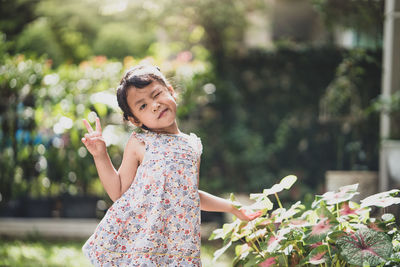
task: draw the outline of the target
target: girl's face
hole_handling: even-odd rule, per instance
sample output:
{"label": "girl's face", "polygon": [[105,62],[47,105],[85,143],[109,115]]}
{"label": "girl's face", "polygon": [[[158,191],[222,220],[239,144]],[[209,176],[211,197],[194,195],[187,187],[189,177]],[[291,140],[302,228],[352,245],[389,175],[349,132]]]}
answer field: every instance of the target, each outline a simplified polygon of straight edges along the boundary
{"label": "girl's face", "polygon": [[127,93],[127,102],[132,112],[137,119],[136,121],[131,117],[128,118],[132,123],[139,127],[143,125],[155,132],[179,133],[176,122],[176,100],[174,96],[174,91],[172,87],[167,87],[157,81],[154,81],[146,87],[140,89],[130,88]]}

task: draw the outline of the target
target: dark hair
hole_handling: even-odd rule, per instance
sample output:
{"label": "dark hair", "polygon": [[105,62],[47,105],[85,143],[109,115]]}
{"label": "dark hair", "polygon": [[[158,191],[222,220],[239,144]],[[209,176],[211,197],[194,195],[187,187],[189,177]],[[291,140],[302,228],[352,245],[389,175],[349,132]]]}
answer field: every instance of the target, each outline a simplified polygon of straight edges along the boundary
{"label": "dark hair", "polygon": [[[123,112],[123,116],[124,120],[128,120],[128,117],[133,117],[134,120],[138,120],[137,119],[132,112],[127,102],[127,93],[129,89],[134,88],[141,89],[149,85],[154,81],[158,81],[165,86],[171,86],[167,80],[158,67],[150,65],[137,65],[127,71],[121,80],[119,85],[117,89],[117,100],[119,106]],[[143,125],[142,128],[148,131],[148,128]]]}

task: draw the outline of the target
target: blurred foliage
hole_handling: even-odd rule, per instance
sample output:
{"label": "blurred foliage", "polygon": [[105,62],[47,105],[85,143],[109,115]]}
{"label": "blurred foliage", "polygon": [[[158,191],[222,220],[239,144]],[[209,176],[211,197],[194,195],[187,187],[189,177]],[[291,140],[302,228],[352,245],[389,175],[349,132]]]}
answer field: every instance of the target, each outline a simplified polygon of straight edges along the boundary
{"label": "blurred foliage", "polygon": [[35,100],[33,90],[40,85],[42,79],[48,68],[43,62],[31,60],[25,60],[23,56],[17,56],[12,59],[7,57],[0,70],[0,94],[2,101],[0,105],[0,119],[1,123],[0,140],[1,155],[0,167],[1,165],[0,179],[2,194],[5,199],[9,199],[11,195],[29,191],[28,187],[32,184],[33,180],[37,178],[39,174],[38,170],[34,168],[35,164],[40,160],[40,154],[37,149],[41,142],[38,131],[35,124],[34,116]]}
{"label": "blurred foliage", "polygon": [[5,33],[12,38],[20,34],[25,27],[28,23],[35,20],[39,16],[35,12],[35,8],[39,1],[40,0],[2,0],[0,3],[0,30]]}
{"label": "blurred foliage", "polygon": [[[372,160],[377,160],[373,155],[378,153],[377,148],[378,132],[378,113],[369,113],[369,111],[372,100],[379,96],[381,79],[379,71],[381,68],[381,53],[369,52],[363,49],[354,49],[345,53],[342,61],[337,68],[335,77],[326,88],[326,92],[322,96],[320,102],[320,122],[335,125],[345,134],[337,136],[337,155],[336,160],[338,169],[345,168],[351,166],[354,168],[366,168],[372,164]],[[359,166],[360,160],[357,158],[364,158],[366,163],[364,166]],[[368,76],[368,83],[364,82]],[[370,143],[371,139],[375,142]]]}
{"label": "blurred foliage", "polygon": [[[86,131],[80,119],[87,118],[93,123],[96,114],[100,117],[104,126],[103,132],[109,148],[109,152],[114,163],[119,167],[123,148],[129,136],[129,127],[123,124],[115,94],[115,88],[126,69],[140,62],[128,57],[123,62],[111,61],[99,56],[78,64],[63,64],[54,69],[50,68],[51,61],[43,59],[28,58],[22,55],[7,56],[0,70],[0,91],[3,101],[0,107],[0,119],[2,127],[0,133],[0,162],[2,171],[0,177],[2,200],[7,200],[26,195],[33,197],[46,196],[56,196],[62,194],[77,195],[105,195],[92,160],[80,140]],[[173,60],[160,62],[150,58],[145,59],[159,65],[167,76],[174,76],[176,84],[180,85],[179,96],[185,108],[179,114],[186,117],[195,106],[193,99],[202,95],[195,91],[198,85],[192,77],[196,76],[200,80],[203,74],[209,71],[209,65],[195,60],[189,62],[179,57]],[[188,83],[187,90],[184,82]]]}
{"label": "blurred foliage", "polygon": [[397,91],[387,98],[382,95],[380,95],[373,100],[371,105],[366,112],[369,114],[380,113],[382,112],[389,115],[390,119],[391,129],[389,139],[400,139],[400,91]]}
{"label": "blurred foliage", "polygon": [[[86,240],[49,240],[39,235],[34,234],[19,240],[7,240],[3,239],[0,243],[0,266],[27,267],[35,267],[39,266],[44,267],[63,267],[67,266],[72,267],[78,267],[93,266],[90,262],[84,255],[81,249],[85,241]],[[234,254],[233,249],[229,250],[216,261],[213,261],[213,252],[222,244],[218,240],[212,241],[203,240],[201,246],[201,257],[202,263],[205,267],[218,265],[220,267],[226,267],[231,266],[230,260]]]}
{"label": "blurred foliage", "polygon": [[383,34],[384,3],[386,1],[364,0],[355,0],[351,1],[345,0],[311,0],[316,9],[320,12],[327,26],[332,29],[335,26],[340,26],[349,29],[353,29],[361,34],[367,34],[374,37],[378,41],[382,38]]}
{"label": "blurred foliage", "polygon": [[[8,17],[0,26],[0,30],[6,34],[8,40],[16,43],[11,52],[29,53],[35,55],[47,54],[56,66],[66,61],[77,63],[93,55],[103,55],[121,60],[126,56],[142,57],[148,55],[161,56],[165,59],[182,51],[189,50],[196,56],[208,56],[206,50],[214,56],[209,58],[216,63],[227,53],[234,53],[243,43],[244,31],[247,25],[246,14],[250,10],[266,8],[264,1],[258,0],[245,1],[241,0],[229,1],[225,0],[221,1],[216,5],[214,1],[207,0],[199,1],[173,1],[169,0],[157,1],[118,1],[112,2],[104,0],[94,2],[90,0],[74,0],[66,2],[61,0],[32,1],[28,6],[27,1],[20,0],[12,5],[15,9],[19,8],[32,14],[22,21]],[[18,25],[20,35],[16,35],[14,28],[7,27],[6,23]],[[2,11],[9,6],[11,1],[0,2]]]}
{"label": "blurred foliage", "polygon": [[[119,109],[116,105],[114,90],[125,69],[143,60],[157,64],[168,77],[179,94],[178,120],[182,131],[194,131],[203,139],[204,151],[202,161],[200,187],[213,193],[236,191],[258,191],[274,183],[276,178],[294,172],[302,181],[291,198],[300,198],[302,193],[323,183],[324,172],[329,169],[377,169],[378,141],[378,122],[376,113],[353,123],[332,120],[321,122],[321,98],[330,95],[331,110],[345,111],[353,120],[355,115],[349,105],[362,112],[380,92],[380,51],[347,51],[329,46],[310,47],[305,44],[277,43],[272,50],[250,50],[244,46],[245,31],[248,26],[247,14],[253,11],[266,12],[271,7],[263,0],[188,1],[184,0],[136,1],[80,0],[0,1],[0,64],[0,94],[2,101],[0,108],[1,131],[0,136],[0,180],[2,199],[7,200],[23,195],[94,194],[105,196],[92,159],[79,140],[85,131],[81,122],[85,116],[92,120],[95,111],[102,120],[110,154],[115,165],[119,166],[125,141],[131,128],[123,124]],[[361,33],[381,38],[381,4],[364,4],[372,1],[345,1],[313,0],[314,6],[319,10],[333,30],[334,26],[353,27]],[[356,103],[343,96],[358,97]],[[376,28],[377,34],[370,33]]]}
{"label": "blurred foliage", "polygon": [[245,192],[254,191],[261,187],[270,185],[277,178],[294,172],[303,181],[298,188],[300,194],[323,183],[326,170],[349,169],[377,170],[379,130],[377,113],[350,125],[333,121],[325,122],[320,120],[320,101],[342,66],[343,62],[352,62],[350,79],[354,82],[355,89],[362,101],[358,104],[360,109],[365,110],[369,105],[371,100],[378,96],[380,91],[380,52],[370,51],[363,52],[363,56],[349,56],[357,53],[335,48],[283,48],[273,51],[253,50],[244,55],[229,58],[225,63],[224,72],[215,75],[220,78],[215,81],[216,90],[211,103],[199,111],[199,129],[206,148],[202,163],[202,187],[212,191],[218,187],[227,191],[235,191],[239,188]]}

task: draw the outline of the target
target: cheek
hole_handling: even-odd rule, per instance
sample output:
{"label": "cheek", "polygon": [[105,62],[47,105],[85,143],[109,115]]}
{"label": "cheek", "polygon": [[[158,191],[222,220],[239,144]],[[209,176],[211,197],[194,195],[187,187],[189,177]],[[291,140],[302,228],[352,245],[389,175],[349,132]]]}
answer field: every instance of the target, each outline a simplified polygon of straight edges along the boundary
{"label": "cheek", "polygon": [[167,101],[176,106],[176,98],[169,94],[168,97]]}

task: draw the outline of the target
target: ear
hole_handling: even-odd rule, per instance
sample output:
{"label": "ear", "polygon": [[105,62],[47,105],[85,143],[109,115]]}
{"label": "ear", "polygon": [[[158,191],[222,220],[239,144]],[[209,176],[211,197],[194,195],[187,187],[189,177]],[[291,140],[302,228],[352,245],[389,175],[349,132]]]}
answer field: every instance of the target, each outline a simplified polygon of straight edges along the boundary
{"label": "ear", "polygon": [[131,123],[140,128],[142,127],[143,123],[142,123],[137,119],[133,117],[129,116],[128,119]]}
{"label": "ear", "polygon": [[168,86],[167,88],[169,93],[170,93],[175,100],[176,101],[177,94],[176,93],[172,86]]}

